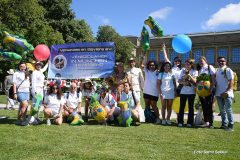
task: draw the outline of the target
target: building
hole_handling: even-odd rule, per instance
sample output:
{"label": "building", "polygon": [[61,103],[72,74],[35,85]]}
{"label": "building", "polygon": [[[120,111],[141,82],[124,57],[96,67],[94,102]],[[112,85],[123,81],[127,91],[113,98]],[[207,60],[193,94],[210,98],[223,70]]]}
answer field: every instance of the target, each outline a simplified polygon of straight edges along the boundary
{"label": "building", "polygon": [[[226,57],[228,66],[233,69],[233,71],[237,73],[238,79],[240,78],[240,30],[232,30],[234,31],[212,32],[204,33],[200,33],[186,34],[191,38],[192,42],[192,49],[189,53],[181,54],[176,53],[171,47],[172,38],[176,35],[168,35],[160,38],[156,37],[150,38],[150,49],[147,55],[147,60],[155,60],[159,62],[163,60],[162,47],[162,43],[165,43],[169,59],[172,61],[174,57],[179,56],[182,58],[182,62],[189,58],[193,58],[197,63],[199,56],[205,56],[209,64],[213,65],[217,68],[218,67],[217,62],[217,57],[222,56]],[[136,52],[135,54],[138,60],[140,60],[140,58],[144,53],[140,46],[140,37],[127,36],[128,39],[133,43],[136,48]],[[239,84],[238,87],[239,90]]]}

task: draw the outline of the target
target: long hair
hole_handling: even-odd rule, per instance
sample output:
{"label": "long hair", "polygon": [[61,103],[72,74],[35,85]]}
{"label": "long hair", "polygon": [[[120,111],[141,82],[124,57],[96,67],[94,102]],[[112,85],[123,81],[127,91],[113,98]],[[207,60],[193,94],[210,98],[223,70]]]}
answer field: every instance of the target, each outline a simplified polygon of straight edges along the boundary
{"label": "long hair", "polygon": [[190,59],[192,58],[188,59],[184,62],[186,63],[186,62],[190,64],[191,65],[191,69],[194,69],[195,68],[194,63],[194,59]]}
{"label": "long hair", "polygon": [[58,90],[57,93],[57,99],[60,100],[61,100],[62,94],[61,86],[55,83],[54,85],[50,86],[49,95],[53,93],[53,87],[56,86]]}
{"label": "long hair", "polygon": [[170,71],[172,68],[172,66],[170,62],[164,62],[161,67],[160,70],[160,72],[164,72],[164,68],[168,63],[170,66]]}
{"label": "long hair", "polygon": [[155,71],[157,68],[156,61],[150,60],[149,62],[148,60],[147,67],[146,66],[147,70],[149,70],[151,62],[152,63],[154,63],[155,67]]}
{"label": "long hair", "polygon": [[[182,66],[182,61],[180,57],[179,56],[175,56],[177,57],[174,57],[174,61],[179,61],[180,62],[178,66],[176,66],[180,69],[182,68],[181,64]],[[171,65],[174,66],[174,65],[175,64]]]}

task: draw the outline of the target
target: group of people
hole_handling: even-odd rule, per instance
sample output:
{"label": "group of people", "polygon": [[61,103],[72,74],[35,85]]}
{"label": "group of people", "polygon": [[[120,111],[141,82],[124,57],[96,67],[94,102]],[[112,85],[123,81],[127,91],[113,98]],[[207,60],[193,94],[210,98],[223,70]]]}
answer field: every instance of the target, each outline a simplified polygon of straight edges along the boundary
{"label": "group of people", "polygon": [[[177,119],[178,127],[183,127],[184,123],[184,110],[187,101],[188,103],[188,114],[187,127],[194,127],[194,102],[196,95],[196,91],[197,77],[203,73],[209,75],[211,87],[210,85],[211,94],[206,97],[199,97],[202,107],[205,125],[210,128],[213,128],[213,107],[215,96],[218,103],[222,119],[222,128],[229,130],[233,130],[233,115],[232,111],[233,85],[233,71],[227,65],[226,57],[217,57],[219,68],[215,69],[212,65],[208,65],[205,56],[200,57],[196,66],[194,59],[187,59],[183,68],[180,57],[175,57],[172,65],[167,56],[165,45],[163,45],[164,61],[158,69],[156,62],[151,60],[147,62],[145,56],[142,61],[141,68],[136,68],[136,62],[134,58],[129,59],[129,66],[125,71],[123,62],[116,63],[116,69],[112,76],[105,79],[102,86],[89,79],[84,80],[81,84],[73,82],[70,85],[70,92],[62,94],[61,85],[58,81],[51,83],[47,94],[44,94],[44,83],[45,77],[41,68],[43,64],[40,62],[35,63],[35,69],[31,75],[27,74],[26,69],[26,63],[22,62],[18,64],[18,71],[13,74],[12,80],[14,91],[14,99],[20,103],[19,108],[17,124],[23,125],[30,124],[34,121],[34,118],[26,118],[29,96],[30,98],[30,90],[34,102],[38,94],[42,96],[44,108],[44,114],[46,118],[46,122],[49,126],[52,122],[50,118],[54,118],[54,123],[61,124],[64,120],[68,121],[72,124],[80,124],[87,120],[91,112],[89,108],[91,102],[91,98],[96,92],[100,94],[97,98],[100,104],[106,108],[107,112],[106,122],[113,121],[120,113],[120,109],[116,103],[120,101],[128,101],[129,108],[131,108],[132,117],[134,121],[145,122],[144,112],[140,103],[141,93],[142,91],[145,104],[145,109],[152,109],[156,118],[154,123],[166,125],[171,125],[171,117],[173,100],[176,96],[180,96],[179,112]],[[85,118],[83,121],[81,111],[82,101],[85,102]],[[160,114],[157,104],[159,97],[162,105]],[[80,84],[82,89],[78,90]]]}

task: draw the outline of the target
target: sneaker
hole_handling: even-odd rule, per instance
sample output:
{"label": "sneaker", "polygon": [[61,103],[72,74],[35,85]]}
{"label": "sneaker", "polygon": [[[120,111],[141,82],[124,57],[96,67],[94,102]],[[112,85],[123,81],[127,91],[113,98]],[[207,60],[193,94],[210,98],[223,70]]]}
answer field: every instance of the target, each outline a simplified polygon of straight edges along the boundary
{"label": "sneaker", "polygon": [[171,125],[171,121],[169,120],[166,121],[167,125]]}
{"label": "sneaker", "polygon": [[166,125],[166,120],[162,120],[162,125]]}
{"label": "sneaker", "polygon": [[46,123],[49,127],[51,124],[51,123],[50,119],[49,120],[48,118]]}
{"label": "sneaker", "polygon": [[24,122],[23,120],[20,125],[23,126],[28,126],[29,124],[29,120],[27,118]]}
{"label": "sneaker", "polygon": [[209,128],[211,129],[215,129],[214,128],[213,124],[209,124]]}
{"label": "sneaker", "polygon": [[158,118],[157,117],[155,124],[161,124],[161,120]]}
{"label": "sneaker", "polygon": [[187,124],[187,127],[192,127],[192,125],[191,124]]}
{"label": "sneaker", "polygon": [[179,123],[178,126],[179,127],[183,127],[183,124]]}
{"label": "sneaker", "polygon": [[16,122],[15,120],[15,125],[21,125],[22,121],[21,120],[17,120]]}
{"label": "sneaker", "polygon": [[233,128],[229,127],[228,127],[223,130],[230,132],[234,131]]}
{"label": "sneaker", "polygon": [[224,125],[223,125],[219,128],[222,129],[227,129],[228,127]]}

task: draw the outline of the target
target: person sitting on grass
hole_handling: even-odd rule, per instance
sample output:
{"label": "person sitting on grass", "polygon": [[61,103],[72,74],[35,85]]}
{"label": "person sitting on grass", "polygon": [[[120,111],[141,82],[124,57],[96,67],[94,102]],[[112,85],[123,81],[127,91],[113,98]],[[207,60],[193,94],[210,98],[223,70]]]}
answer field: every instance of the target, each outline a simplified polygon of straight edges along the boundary
{"label": "person sitting on grass", "polygon": [[100,90],[100,94],[97,98],[97,99],[102,106],[106,108],[107,112],[107,117],[106,122],[111,123],[118,115],[119,117],[120,112],[120,108],[116,106],[116,102],[113,97],[110,93],[107,92],[109,91],[107,87],[108,86],[102,86]]}
{"label": "person sitting on grass", "polygon": [[137,122],[143,122],[145,121],[144,112],[140,104],[140,98],[136,92],[132,90],[130,90],[130,86],[131,87],[129,82],[124,82],[124,92],[123,92],[121,97],[121,101],[129,101],[129,107],[131,111],[132,117],[134,124]]}
{"label": "person sitting on grass", "polygon": [[66,117],[68,122],[71,121],[70,125],[79,125],[84,123],[84,122],[81,116],[81,108],[82,98],[82,94],[81,92],[77,93],[77,87],[76,83],[71,83],[70,88],[70,92],[66,93],[65,96],[66,103],[63,108],[64,108],[64,117]]}
{"label": "person sitting on grass", "polygon": [[62,93],[60,85],[54,84],[50,87],[49,94],[46,95],[44,99],[44,113],[47,123],[47,125],[51,125],[51,123],[50,118],[53,117],[54,119],[54,123],[61,126],[63,118],[62,120],[62,118],[63,106],[65,102],[65,100],[63,96],[62,97]]}

